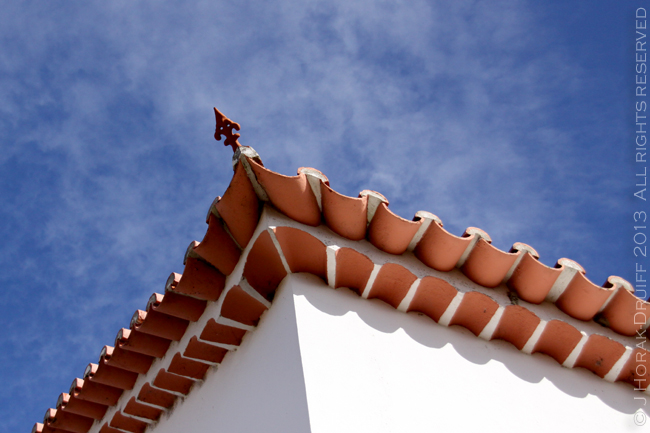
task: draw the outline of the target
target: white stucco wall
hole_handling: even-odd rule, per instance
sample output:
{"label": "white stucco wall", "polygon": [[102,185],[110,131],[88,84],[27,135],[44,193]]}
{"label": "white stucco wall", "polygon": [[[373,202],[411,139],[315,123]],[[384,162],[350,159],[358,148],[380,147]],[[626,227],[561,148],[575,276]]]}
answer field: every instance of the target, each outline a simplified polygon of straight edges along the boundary
{"label": "white stucco wall", "polygon": [[239,348],[227,355],[221,365],[209,371],[200,387],[195,385],[187,398],[161,419],[154,429],[155,433],[259,433],[310,432],[304,380],[298,342],[293,297],[290,295],[276,301],[272,308],[264,314],[259,326],[253,332],[248,332]]}
{"label": "white stucco wall", "polygon": [[346,289],[333,290],[312,275],[292,275],[287,283],[295,298],[298,327],[311,423],[313,433],[340,432],[524,431],[531,432],[565,431],[572,432],[593,430],[610,432],[641,431],[633,422],[633,413],[638,409],[631,386],[606,382],[585,369],[566,369],[544,355],[525,355],[508,343],[498,341],[486,342],[460,327],[449,328],[436,324],[427,317],[399,312],[378,300],[364,300]]}
{"label": "white stucco wall", "polygon": [[278,290],[272,308],[263,316],[257,329],[249,333],[238,350],[228,355],[220,367],[209,374],[204,383],[157,425],[155,433],[202,432],[246,433],[255,432],[347,432],[520,431],[535,432],[560,431],[573,432],[591,429],[610,432],[643,431],[632,422],[637,406],[630,386],[608,383],[585,370],[563,368],[544,355],[525,355],[505,342],[486,342],[460,327],[447,328],[436,324],[427,317],[399,312],[377,300],[364,300],[346,289],[333,290],[313,275],[295,274],[287,277]]}

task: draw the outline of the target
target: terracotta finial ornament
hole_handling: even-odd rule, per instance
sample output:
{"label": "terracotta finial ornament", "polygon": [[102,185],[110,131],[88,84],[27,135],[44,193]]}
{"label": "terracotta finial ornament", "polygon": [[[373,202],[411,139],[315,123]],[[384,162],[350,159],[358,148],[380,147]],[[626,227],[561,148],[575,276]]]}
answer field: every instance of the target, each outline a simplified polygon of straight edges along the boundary
{"label": "terracotta finial ornament", "polygon": [[242,147],[238,140],[240,133],[233,133],[233,129],[239,131],[241,126],[237,123],[230,120],[215,107],[214,109],[216,121],[216,127],[214,136],[217,141],[221,140],[222,134],[225,138],[224,143],[225,146],[232,146],[234,153],[238,147]]}

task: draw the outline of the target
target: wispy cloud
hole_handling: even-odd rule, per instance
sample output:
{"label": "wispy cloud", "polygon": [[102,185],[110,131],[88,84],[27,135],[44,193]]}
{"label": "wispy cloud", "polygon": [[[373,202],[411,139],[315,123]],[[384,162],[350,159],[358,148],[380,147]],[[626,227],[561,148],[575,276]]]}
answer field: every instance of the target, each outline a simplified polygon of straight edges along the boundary
{"label": "wispy cloud", "polygon": [[[203,218],[212,199],[226,189],[231,174],[228,151],[212,140],[214,105],[243,125],[241,142],[256,148],[269,168],[291,175],[300,165],[321,168],[337,190],[353,196],[366,187],[384,193],[395,212],[409,219],[420,208],[438,214],[452,232],[459,234],[469,225],[486,229],[501,249],[518,241],[531,242],[548,265],[564,254],[582,261],[595,255],[593,274],[603,280],[604,272],[623,273],[622,246],[612,246],[623,230],[610,227],[620,219],[625,179],[610,172],[624,166],[619,152],[610,157],[612,145],[624,135],[608,101],[614,94],[597,95],[600,78],[584,66],[555,27],[541,20],[540,5],[505,0],[496,2],[339,2],[113,2],[94,5],[79,2],[11,3],[0,17],[0,132],[3,137],[2,168],[1,257],[9,275],[3,295],[5,325],[12,333],[0,343],[17,354],[4,379],[3,410],[11,407],[10,428],[27,429],[89,361],[154,291],[161,291],[169,271],[182,271],[182,255],[189,241],[203,237]],[[19,409],[7,390],[27,401]],[[584,50],[599,50],[584,40]]]}

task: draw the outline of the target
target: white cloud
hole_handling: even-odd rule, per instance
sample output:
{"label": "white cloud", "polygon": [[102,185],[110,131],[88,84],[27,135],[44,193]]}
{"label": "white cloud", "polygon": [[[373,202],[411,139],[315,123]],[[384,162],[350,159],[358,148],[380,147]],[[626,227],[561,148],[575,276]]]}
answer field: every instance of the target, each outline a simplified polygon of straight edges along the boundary
{"label": "white cloud", "polygon": [[[14,288],[32,278],[47,285],[43,302],[35,304],[31,319],[49,308],[56,323],[14,329],[35,344],[48,347],[54,357],[33,360],[32,370],[45,370],[55,357],[65,362],[110,343],[119,326],[125,326],[132,309],[143,307],[150,292],[160,291],[169,271],[181,271],[185,245],[204,234],[203,218],[213,197],[224,192],[231,175],[229,150],[213,140],[212,104],[242,125],[242,143],[255,147],[269,168],[292,175],[299,166],[314,166],[328,175],[334,188],[351,196],[368,187],[386,194],[394,211],[409,219],[419,209],[436,212],[452,232],[460,235],[466,226],[486,228],[501,249],[528,238],[535,248],[555,254],[557,248],[581,242],[589,255],[600,243],[582,235],[597,226],[580,216],[598,200],[616,206],[622,182],[583,171],[585,167],[607,168],[607,161],[584,162],[584,139],[592,125],[567,125],[562,115],[593,91],[594,79],[569,55],[560,37],[538,20],[527,3],[507,0],[485,4],[478,2],[283,2],[276,4],[257,2],[113,2],[96,5],[17,5],[1,17],[0,129],[4,143],[0,161],[6,172],[29,150],[49,177],[38,182],[25,177],[26,194],[6,199],[1,216],[22,231],[6,234],[10,241],[0,249],[0,256],[12,266],[16,249],[30,261],[15,271]],[[100,316],[90,339],[77,336]],[[541,259],[551,265],[562,253]],[[29,383],[29,372],[23,372],[19,383]]]}

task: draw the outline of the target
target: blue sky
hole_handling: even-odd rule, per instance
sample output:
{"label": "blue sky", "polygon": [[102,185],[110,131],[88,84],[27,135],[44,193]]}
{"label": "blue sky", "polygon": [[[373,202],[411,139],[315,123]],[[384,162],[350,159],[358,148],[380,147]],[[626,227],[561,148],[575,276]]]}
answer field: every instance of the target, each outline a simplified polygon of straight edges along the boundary
{"label": "blue sky", "polygon": [[301,165],[323,170],[336,190],[355,197],[362,188],[380,191],[389,199],[391,210],[409,219],[420,209],[436,213],[451,232],[460,235],[470,225],[489,232],[495,246],[507,250],[515,242],[525,242],[537,249],[543,262],[551,266],[562,256],[578,261],[598,285],[611,274],[633,280],[632,211],[649,209],[634,199],[633,10],[644,2],[515,1],[475,2],[314,1],[300,2],[113,1],[96,3],[54,0],[46,2],[2,2],[0,66],[0,237],[0,259],[3,266],[0,409],[5,431],[27,431],[99,354],[154,291],[162,292],[169,272],[181,272],[185,247],[206,232],[204,217],[213,198],[224,192],[231,177],[230,150],[214,140],[213,105],[242,125],[241,143],[255,147],[270,170],[293,175]]}

